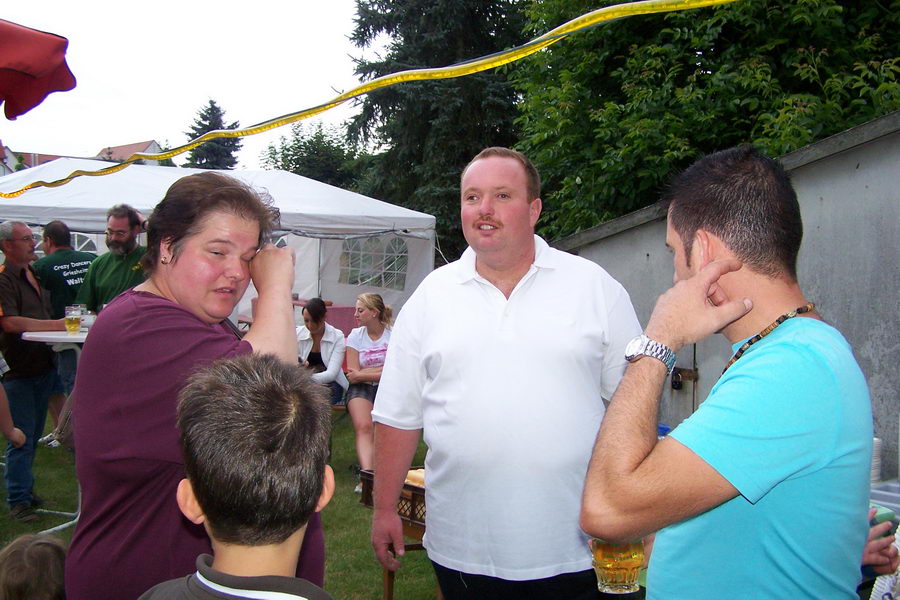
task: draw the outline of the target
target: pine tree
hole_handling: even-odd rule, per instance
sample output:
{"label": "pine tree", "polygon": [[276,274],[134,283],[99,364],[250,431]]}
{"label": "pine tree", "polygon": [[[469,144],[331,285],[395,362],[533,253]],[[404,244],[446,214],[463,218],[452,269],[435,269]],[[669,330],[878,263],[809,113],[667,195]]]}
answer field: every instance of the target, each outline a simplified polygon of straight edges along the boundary
{"label": "pine tree", "polygon": [[[237,163],[236,152],[240,150],[242,143],[241,138],[219,138],[205,143],[190,151],[185,167],[208,169],[233,169]],[[190,129],[185,135],[192,140],[210,131],[225,129],[239,129],[239,121],[226,125],[224,121],[224,112],[214,100],[210,99],[208,105],[202,108]]]}

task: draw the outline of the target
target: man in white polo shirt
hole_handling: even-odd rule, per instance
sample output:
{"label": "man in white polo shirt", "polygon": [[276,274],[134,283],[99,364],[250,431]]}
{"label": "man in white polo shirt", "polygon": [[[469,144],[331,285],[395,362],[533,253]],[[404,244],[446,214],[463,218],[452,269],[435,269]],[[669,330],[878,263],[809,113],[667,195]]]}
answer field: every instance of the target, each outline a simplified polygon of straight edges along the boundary
{"label": "man in white polo shirt", "polygon": [[605,410],[603,400],[612,396],[625,368],[624,347],[641,330],[626,290],[596,264],[549,247],[533,230],[541,211],[539,174],[523,154],[504,148],[488,148],[474,158],[462,174],[461,221],[469,247],[460,259],[431,273],[405,305],[394,328],[372,416],[376,422],[373,545],[381,564],[394,571],[403,552],[402,526],[396,510],[398,495],[423,430],[426,444],[427,533],[425,543],[445,598],[524,598],[596,598],[597,590],[586,538],[578,526],[580,496],[593,441]]}

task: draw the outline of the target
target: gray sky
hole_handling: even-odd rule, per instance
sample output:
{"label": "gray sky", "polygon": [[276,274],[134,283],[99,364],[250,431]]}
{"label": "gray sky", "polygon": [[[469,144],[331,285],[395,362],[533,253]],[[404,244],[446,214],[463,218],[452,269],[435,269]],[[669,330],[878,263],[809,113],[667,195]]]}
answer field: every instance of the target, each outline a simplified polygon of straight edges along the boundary
{"label": "gray sky", "polygon": [[[165,148],[182,144],[189,139],[184,135],[201,107],[212,97],[225,111],[226,120],[246,126],[323,103],[358,84],[350,57],[363,55],[349,40],[355,14],[354,0],[330,0],[326,2],[269,0],[204,2],[164,0],[145,4],[115,4],[90,1],[35,0],[4,4],[0,18],[69,38],[67,61],[78,82],[75,90],[50,94],[42,104],[11,122],[0,115],[0,140],[15,151],[81,156],[95,156],[102,148],[155,139]],[[286,126],[272,132],[246,137],[238,159],[240,168],[259,168],[258,155],[271,143],[290,132]],[[349,103],[315,118],[327,123],[341,123],[354,112]],[[180,164],[186,159],[183,154],[174,160]]]}

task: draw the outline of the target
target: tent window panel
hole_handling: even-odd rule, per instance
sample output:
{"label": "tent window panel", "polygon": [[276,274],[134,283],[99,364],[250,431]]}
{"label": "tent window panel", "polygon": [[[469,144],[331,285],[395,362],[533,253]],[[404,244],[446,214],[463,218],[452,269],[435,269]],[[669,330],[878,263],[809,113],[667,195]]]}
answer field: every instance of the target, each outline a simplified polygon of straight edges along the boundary
{"label": "tent window panel", "polygon": [[342,253],[340,259],[340,267],[339,282],[352,285],[358,285],[359,273],[361,261],[361,255],[362,249],[359,239],[344,239]]}
{"label": "tent window panel", "polygon": [[404,290],[408,260],[408,251],[405,241],[399,238],[393,238],[385,242],[384,238],[372,237],[364,240],[354,239],[344,241],[340,262],[339,282],[352,285],[369,286],[400,290]]}
{"label": "tent window panel", "polygon": [[76,232],[72,232],[72,241],[74,250],[95,253],[97,253],[97,247],[93,238],[85,234]]}
{"label": "tent window panel", "polygon": [[362,268],[364,280],[360,283],[377,287],[384,287],[383,282],[384,256],[384,247],[381,239],[372,237],[365,240],[362,252]]}

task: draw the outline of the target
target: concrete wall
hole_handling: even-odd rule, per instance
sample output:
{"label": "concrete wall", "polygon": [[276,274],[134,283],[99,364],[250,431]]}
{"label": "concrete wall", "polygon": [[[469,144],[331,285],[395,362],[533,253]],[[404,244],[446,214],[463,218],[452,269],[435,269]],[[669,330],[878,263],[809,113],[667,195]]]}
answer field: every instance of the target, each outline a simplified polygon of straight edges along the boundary
{"label": "concrete wall", "polygon": [[[847,131],[780,158],[791,173],[801,207],[804,224],[804,240],[798,266],[801,287],[823,317],[841,331],[849,341],[869,384],[877,437],[883,440],[882,478],[898,476],[898,415],[900,408],[900,260],[900,111]],[[556,246],[587,258],[603,266],[628,289],[641,322],[645,325],[657,296],[671,286],[673,271],[671,254],[665,249],[665,215],[654,206],[558,241]],[[723,336],[715,336],[679,352],[677,366],[698,369],[698,382],[685,382],[680,390],[665,389],[659,420],[674,426],[690,414],[708,394],[732,352]]]}

